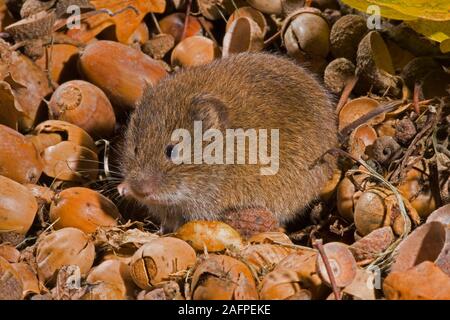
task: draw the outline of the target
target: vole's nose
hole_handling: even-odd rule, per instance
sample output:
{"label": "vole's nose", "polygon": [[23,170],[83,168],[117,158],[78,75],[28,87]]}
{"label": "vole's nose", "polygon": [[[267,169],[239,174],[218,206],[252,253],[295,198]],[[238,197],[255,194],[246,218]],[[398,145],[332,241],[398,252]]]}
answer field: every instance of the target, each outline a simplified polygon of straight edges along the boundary
{"label": "vole's nose", "polygon": [[145,198],[155,194],[157,190],[160,180],[159,176],[154,175],[156,176],[149,176],[143,179],[135,180],[130,181],[125,187],[127,187],[128,193],[129,194],[133,195],[138,198]]}

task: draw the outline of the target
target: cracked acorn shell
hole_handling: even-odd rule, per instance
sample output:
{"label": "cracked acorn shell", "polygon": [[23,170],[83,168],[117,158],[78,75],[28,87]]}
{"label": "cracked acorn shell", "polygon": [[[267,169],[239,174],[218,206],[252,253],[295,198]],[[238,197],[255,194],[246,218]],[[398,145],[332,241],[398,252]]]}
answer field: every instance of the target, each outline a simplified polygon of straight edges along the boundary
{"label": "cracked acorn shell", "polygon": [[26,187],[4,176],[0,176],[0,231],[12,231],[23,235],[27,233],[31,226],[37,213],[38,207],[36,200]]}
{"label": "cracked acorn shell", "polygon": [[209,63],[220,56],[220,50],[213,41],[205,37],[201,36],[191,36],[193,37],[186,38],[177,45],[173,50],[171,56],[171,64],[174,66],[188,67],[192,66],[196,66]]}
{"label": "cracked acorn shell", "polygon": [[[162,77],[166,76],[167,73],[161,65],[145,54],[137,50],[120,43],[110,41],[102,40],[87,45],[80,54],[79,65],[81,71],[88,81],[99,87],[107,95],[114,106],[122,108],[126,111],[134,109],[137,103],[140,99],[147,85],[155,85]],[[116,57],[113,59],[104,59],[108,56]]]}
{"label": "cracked acorn shell", "polygon": [[121,215],[112,201],[95,191],[87,188],[78,187],[74,187],[63,190],[55,196],[50,207],[49,217],[51,221],[56,229],[68,227],[75,227],[87,233],[92,233],[96,231],[98,227],[112,227],[117,225],[117,220]]}
{"label": "cracked acorn shell", "polygon": [[113,108],[108,99],[101,89],[88,82],[80,80],[73,80],[63,84],[56,89],[51,98],[49,104],[50,113],[52,118],[69,122],[78,126],[95,138],[105,138],[110,136],[114,131],[116,120]]}
{"label": "cracked acorn shell", "polygon": [[99,163],[97,154],[92,150],[69,141],[64,141],[48,147],[42,152],[42,157],[44,164],[43,172],[48,176],[58,180],[69,181],[77,181],[81,182],[86,181],[92,181],[96,179],[99,171],[98,166]]}
{"label": "cracked acorn shell", "polygon": [[81,276],[85,276],[92,266],[95,258],[95,249],[94,245],[88,236],[81,230],[74,228],[65,228],[46,234],[41,235],[38,241],[36,257],[39,279],[43,281],[52,281],[61,267],[69,265],[75,265],[79,267]]}
{"label": "cracked acorn shell", "polygon": [[371,87],[382,94],[388,91],[393,95],[398,95],[401,91],[399,87],[400,82],[398,77],[395,76],[395,71],[391,56],[387,46],[379,32],[371,31],[363,38],[359,44],[357,52],[357,74],[360,78],[355,89],[363,94],[367,93]]}
{"label": "cracked acorn shell", "polygon": [[228,19],[226,26],[226,30],[227,32],[235,20],[242,17],[246,17],[257,23],[262,33],[262,37],[264,38],[265,34],[266,34],[268,29],[268,25],[265,16],[259,11],[251,7],[247,6],[246,7],[242,7],[237,9],[232,13]]}
{"label": "cracked acorn shell", "polygon": [[424,224],[416,229],[402,242],[401,242],[396,251],[395,261],[391,267],[390,272],[403,272],[414,267],[422,262],[427,261],[433,262],[445,272],[450,275],[450,256],[449,252],[450,246],[450,229],[446,228],[441,222],[433,221]]}
{"label": "cracked acorn shell", "polygon": [[33,132],[33,136],[28,136],[40,153],[50,146],[52,146],[63,141],[68,141],[96,152],[97,149],[93,140],[87,132],[75,125],[64,121],[56,120],[47,120],[38,125]]}
{"label": "cracked acorn shell", "polygon": [[18,132],[10,128],[0,124],[0,175],[7,177],[21,183],[35,183],[39,178],[43,170],[43,162],[39,154],[34,145]]}
{"label": "cracked acorn shell", "polygon": [[[379,106],[379,102],[373,99],[366,97],[360,97],[347,102],[344,106],[340,111],[338,116],[339,130],[341,130]],[[368,124],[375,125],[382,122],[386,116],[383,113],[369,120]]]}
{"label": "cracked acorn shell", "polygon": [[137,250],[133,256],[130,263],[130,268],[131,275],[135,283],[142,289],[148,289],[166,279],[172,274],[181,271],[186,270],[194,265],[196,261],[196,255],[194,249],[186,242],[176,238],[168,237],[154,239]]}
{"label": "cracked acorn shell", "polygon": [[242,262],[229,256],[211,254],[206,257],[196,268],[193,274],[191,283],[192,297],[195,300],[251,300],[258,299],[258,295],[254,278],[249,268]]}
{"label": "cracked acorn shell", "polygon": [[12,264],[5,260],[4,258],[0,257],[0,300],[18,300],[22,299],[23,295],[23,284],[19,274],[14,268]]}
{"label": "cracked acorn shell", "polygon": [[259,26],[255,21],[248,17],[239,17],[232,22],[223,39],[223,58],[233,54],[244,52],[256,52],[262,50],[264,46],[263,33]]}

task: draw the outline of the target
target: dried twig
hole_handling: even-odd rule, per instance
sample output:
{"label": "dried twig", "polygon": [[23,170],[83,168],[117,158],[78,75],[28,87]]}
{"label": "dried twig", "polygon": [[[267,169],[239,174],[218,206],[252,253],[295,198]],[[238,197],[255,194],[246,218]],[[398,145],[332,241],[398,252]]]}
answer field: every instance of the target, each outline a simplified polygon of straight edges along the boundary
{"label": "dried twig", "polygon": [[336,300],[341,300],[340,290],[337,286],[333,271],[330,264],[327,256],[323,247],[323,243],[322,239],[316,239],[313,243],[313,245],[318,251],[324,263],[332,288],[334,295]]}

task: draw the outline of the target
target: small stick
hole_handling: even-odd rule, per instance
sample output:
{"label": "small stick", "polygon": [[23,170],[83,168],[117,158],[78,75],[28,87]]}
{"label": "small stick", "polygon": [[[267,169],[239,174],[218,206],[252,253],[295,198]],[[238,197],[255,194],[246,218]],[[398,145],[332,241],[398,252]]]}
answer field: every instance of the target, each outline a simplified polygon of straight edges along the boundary
{"label": "small stick", "polygon": [[162,34],[162,31],[160,27],[159,23],[156,18],[155,14],[152,12],[150,13],[151,15],[152,20],[155,25],[158,32],[158,34]]}
{"label": "small stick", "polygon": [[417,115],[421,114],[420,113],[419,102],[419,96],[421,88],[421,87],[420,83],[416,82],[414,88],[413,99],[413,103],[414,109]]}
{"label": "small stick", "polygon": [[336,300],[341,300],[341,297],[339,288],[337,287],[335,278],[333,273],[327,256],[323,247],[323,243],[322,239],[318,239],[313,242],[313,246],[318,250],[321,257],[324,263],[327,273],[329,277],[334,295]]}
{"label": "small stick", "polygon": [[273,43],[274,42],[279,38],[281,34],[281,30],[278,31],[273,35],[265,41],[264,42],[264,47],[266,47]]}
{"label": "small stick", "polygon": [[192,2],[192,0],[188,0],[187,5],[185,18],[181,40],[184,40],[186,35],[189,22],[189,18],[191,10]]}
{"label": "small stick", "polygon": [[352,76],[354,77],[349,78],[343,90],[339,101],[336,108],[336,114],[339,114],[344,105],[346,104],[352,91],[354,88],[358,80],[358,76]]}

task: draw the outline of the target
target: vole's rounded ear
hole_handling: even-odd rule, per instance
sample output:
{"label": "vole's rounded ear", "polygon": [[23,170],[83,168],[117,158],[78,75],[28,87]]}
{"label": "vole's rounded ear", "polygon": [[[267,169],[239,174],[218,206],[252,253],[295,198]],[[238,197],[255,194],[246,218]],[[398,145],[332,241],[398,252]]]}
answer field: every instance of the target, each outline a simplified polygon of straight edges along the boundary
{"label": "vole's rounded ear", "polygon": [[196,96],[192,99],[189,112],[190,116],[193,121],[202,121],[203,128],[207,129],[212,128],[219,129],[223,129],[227,127],[228,123],[228,116],[227,109],[225,103],[218,98],[208,94],[204,94]]}

